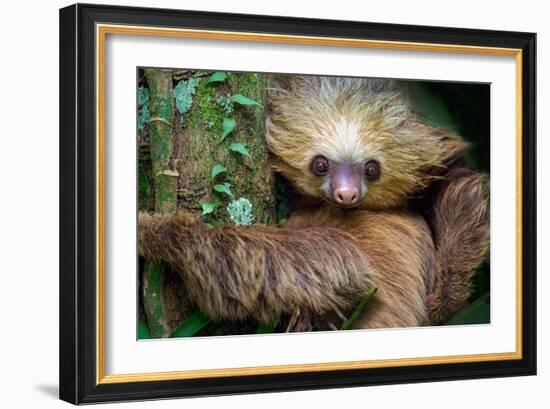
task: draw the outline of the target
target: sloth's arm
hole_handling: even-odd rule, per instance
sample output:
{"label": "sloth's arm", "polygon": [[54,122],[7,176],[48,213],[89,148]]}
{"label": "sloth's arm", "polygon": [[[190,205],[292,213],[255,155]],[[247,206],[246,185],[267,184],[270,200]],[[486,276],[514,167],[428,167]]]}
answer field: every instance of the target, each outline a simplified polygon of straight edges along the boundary
{"label": "sloth's arm", "polygon": [[262,226],[227,226],[209,229],[185,213],[174,216],[155,216],[139,213],[139,250],[141,255],[150,260],[163,260],[182,277],[191,296],[203,311],[213,317],[235,319],[253,317],[267,322],[275,319],[283,313],[293,313],[300,310],[321,313],[353,306],[370,287],[371,272],[367,261],[359,245],[352,236],[340,229],[326,226],[313,226],[302,228],[281,228]]}

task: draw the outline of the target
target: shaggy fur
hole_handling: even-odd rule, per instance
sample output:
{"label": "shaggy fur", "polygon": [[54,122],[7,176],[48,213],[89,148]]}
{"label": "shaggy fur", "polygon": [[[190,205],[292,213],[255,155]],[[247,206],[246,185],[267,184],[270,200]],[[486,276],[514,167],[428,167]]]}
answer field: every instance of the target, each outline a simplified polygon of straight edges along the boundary
{"label": "shaggy fur", "polygon": [[281,229],[267,226],[242,227],[228,226],[210,230],[184,212],[172,217],[151,216],[140,213],[140,253],[147,258],[166,262],[181,275],[192,297],[204,312],[215,318],[241,319],[252,316],[266,322],[272,322],[283,313],[292,313],[301,308],[319,314],[338,308],[345,308],[357,302],[359,297],[370,287],[371,268],[358,240],[343,230],[326,226],[312,226]]}
{"label": "shaggy fur", "polygon": [[464,306],[470,294],[471,280],[473,274],[484,258],[489,246],[489,207],[487,186],[483,183],[482,176],[464,167],[459,167],[451,170],[441,182],[435,187],[434,201],[428,217],[433,227],[433,236],[437,251],[436,256],[437,274],[433,289],[428,298],[428,303],[432,323],[437,324],[442,323],[455,312]]}
{"label": "shaggy fur", "polygon": [[362,208],[379,209],[402,206],[410,195],[433,181],[433,176],[428,170],[441,168],[448,157],[456,155],[464,148],[464,144],[457,136],[418,121],[402,95],[392,89],[392,81],[380,80],[310,76],[312,77],[287,77],[282,80],[274,79],[269,102],[269,115],[266,122],[266,138],[269,149],[275,156],[274,167],[304,193],[313,197],[323,197],[323,180],[318,178],[308,170],[314,156],[322,155],[332,161],[355,163],[373,159],[379,162],[382,171],[380,180],[368,186],[368,191],[362,203]]}
{"label": "shaggy fur", "polygon": [[[293,213],[284,228],[264,226],[228,226],[210,229],[186,214],[164,217],[139,214],[139,250],[144,257],[164,261],[180,274],[191,296],[204,312],[215,318],[237,319],[251,317],[267,322],[275,321],[283,314],[301,314],[306,317],[347,310],[355,304],[374,285],[379,291],[355,327],[362,328],[418,326],[442,322],[464,305],[469,294],[471,277],[486,252],[488,244],[488,218],[487,193],[481,186],[480,176],[456,163],[466,146],[458,136],[419,121],[403,96],[394,90],[391,81],[294,76],[272,79],[266,123],[266,140],[273,157],[274,168],[288,179],[301,197],[314,204]],[[311,173],[311,162],[318,154],[335,163],[349,163],[356,167],[374,159],[379,163],[381,172],[376,180],[361,180],[364,195],[354,208],[341,209],[326,201],[327,178]],[[415,197],[428,198],[420,211],[410,204]]]}

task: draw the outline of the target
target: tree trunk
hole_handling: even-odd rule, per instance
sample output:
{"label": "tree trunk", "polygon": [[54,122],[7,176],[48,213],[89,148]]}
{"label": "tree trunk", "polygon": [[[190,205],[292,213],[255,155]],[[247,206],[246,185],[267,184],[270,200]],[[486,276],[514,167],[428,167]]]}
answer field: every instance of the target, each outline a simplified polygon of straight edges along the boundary
{"label": "tree trunk", "polygon": [[[265,115],[264,110],[267,85],[266,76],[242,73],[228,73],[226,80],[222,82],[208,83],[208,76],[203,76],[196,87],[192,105],[189,111],[184,113],[176,112],[174,149],[177,160],[176,166],[179,173],[178,188],[178,208],[200,215],[203,211],[202,203],[214,203],[215,207],[213,212],[203,217],[204,222],[217,226],[232,222],[226,208],[232,199],[229,195],[216,192],[212,187],[217,184],[229,183],[234,198],[246,198],[252,203],[253,223],[272,223],[275,219],[275,203],[274,180],[268,161],[268,154],[265,144]],[[261,105],[241,105],[237,103],[223,103],[235,94],[240,94],[260,103]],[[231,144],[244,144],[250,156],[245,156],[229,149]],[[224,132],[224,119],[228,122],[234,120],[236,125],[233,131],[222,140]],[[228,170],[211,180],[211,170],[216,165],[221,165]]]}
{"label": "tree trunk", "polygon": [[[208,225],[217,226],[235,222],[227,209],[229,204],[242,198],[247,199],[251,205],[252,223],[275,223],[275,201],[274,178],[268,162],[268,155],[264,138],[264,111],[267,82],[266,76],[243,73],[230,73],[223,75],[221,81],[208,81],[212,73],[150,69],[145,69],[145,76],[150,96],[149,142],[140,136],[139,165],[139,209],[165,214],[174,212],[178,208],[194,214]],[[152,338],[170,336],[179,323],[192,313],[194,306],[186,297],[184,286],[176,275],[161,265],[146,262],[143,271],[142,290],[144,310]],[[212,177],[213,168],[223,171]],[[245,96],[244,100],[234,95]]]}
{"label": "tree trunk", "polygon": [[[156,213],[168,214],[176,211],[177,172],[169,168],[169,164],[172,153],[172,122],[173,118],[172,83],[171,72],[166,70],[151,70],[147,69],[145,74],[151,98],[151,116],[149,120],[150,144],[150,166],[154,188],[154,209]],[[164,267],[161,263],[145,262],[143,274],[143,303],[150,331],[152,337],[162,337],[169,336],[172,330],[165,302],[166,295],[164,289]]]}

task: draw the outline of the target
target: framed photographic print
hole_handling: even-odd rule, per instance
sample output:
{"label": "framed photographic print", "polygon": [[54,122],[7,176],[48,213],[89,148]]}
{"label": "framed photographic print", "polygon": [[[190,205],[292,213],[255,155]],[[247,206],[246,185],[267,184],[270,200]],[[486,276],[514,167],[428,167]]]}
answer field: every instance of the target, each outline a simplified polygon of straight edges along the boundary
{"label": "framed photographic print", "polygon": [[60,10],[60,311],[60,398],[74,404],[115,401],[523,375],[536,374],[535,152],[535,34],[93,5],[74,5]]}

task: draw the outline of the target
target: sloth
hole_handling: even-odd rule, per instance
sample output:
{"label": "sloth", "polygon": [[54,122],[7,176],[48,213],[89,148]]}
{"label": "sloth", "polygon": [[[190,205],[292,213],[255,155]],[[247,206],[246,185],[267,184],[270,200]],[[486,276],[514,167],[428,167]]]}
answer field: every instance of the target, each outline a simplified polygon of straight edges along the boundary
{"label": "sloth", "polygon": [[273,169],[285,178],[292,186],[294,210],[283,227],[264,225],[207,227],[194,216],[182,212],[168,216],[139,213],[139,252],[145,259],[164,262],[180,276],[190,296],[201,310],[212,318],[232,320],[254,319],[271,324],[284,316],[318,317],[336,312],[341,316],[356,306],[370,289],[377,288],[376,295],[352,326],[359,329],[420,326],[441,324],[466,304],[471,290],[472,276],[484,258],[489,244],[488,192],[484,176],[468,167],[463,158],[467,145],[458,135],[423,121],[391,80],[305,76],[273,76],[270,81],[267,103],[265,139],[272,158]]}

